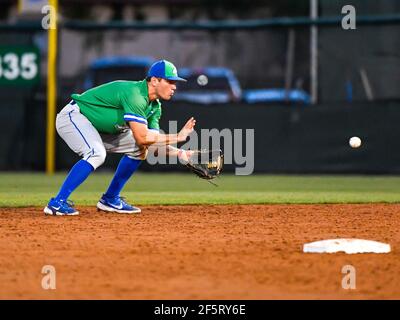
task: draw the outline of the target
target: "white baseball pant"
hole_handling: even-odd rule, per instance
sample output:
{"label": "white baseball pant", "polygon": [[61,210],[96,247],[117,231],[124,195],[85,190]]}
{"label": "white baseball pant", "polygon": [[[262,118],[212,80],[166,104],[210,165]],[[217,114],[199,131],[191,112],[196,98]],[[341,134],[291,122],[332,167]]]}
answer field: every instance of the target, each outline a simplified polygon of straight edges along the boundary
{"label": "white baseball pant", "polygon": [[56,128],[58,133],[71,149],[89,163],[96,169],[104,163],[107,152],[116,153],[123,153],[132,159],[143,160],[142,150],[137,145],[130,128],[126,128],[120,134],[100,134],[88,119],[81,113],[78,104],[69,102],[57,115],[56,120]]}

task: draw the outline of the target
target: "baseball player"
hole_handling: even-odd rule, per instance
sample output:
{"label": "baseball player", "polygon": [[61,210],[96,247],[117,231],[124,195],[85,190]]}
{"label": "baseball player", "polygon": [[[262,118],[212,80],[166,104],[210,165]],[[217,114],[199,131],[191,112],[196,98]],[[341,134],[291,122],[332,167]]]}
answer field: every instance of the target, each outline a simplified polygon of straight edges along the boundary
{"label": "baseball player", "polygon": [[120,197],[120,192],[126,183],[146,157],[150,145],[165,146],[169,156],[177,156],[180,160],[185,161],[190,157],[190,151],[174,148],[173,144],[185,141],[194,128],[196,122],[193,117],[189,119],[178,134],[159,134],[159,122],[161,115],[161,104],[160,99],[167,100],[171,99],[176,89],[176,81],[187,81],[178,76],[176,68],[170,61],[161,60],[154,63],[149,70],[146,79],[139,81],[115,81],[98,86],[80,94],[72,94],[70,103],[61,110],[56,119],[56,128],[58,133],[71,149],[82,157],[71,169],[56,196],[50,200],[44,210],[46,215],[78,215],[79,213],[68,199],[73,191],[96,169],[104,163],[107,152],[125,154],[120,161],[114,176],[107,190],[97,204],[97,208],[102,211],[122,213],[140,213],[140,209],[129,204]]}

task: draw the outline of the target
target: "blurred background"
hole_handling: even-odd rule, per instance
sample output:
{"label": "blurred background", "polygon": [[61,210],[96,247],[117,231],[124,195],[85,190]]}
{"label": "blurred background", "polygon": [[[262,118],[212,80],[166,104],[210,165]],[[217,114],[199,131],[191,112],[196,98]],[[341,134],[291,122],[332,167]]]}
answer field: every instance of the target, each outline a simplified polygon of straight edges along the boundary
{"label": "blurred background", "polygon": [[[179,128],[190,115],[196,117],[199,128],[255,129],[255,172],[278,173],[400,173],[400,155],[398,138],[400,134],[400,2],[396,0],[354,0],[350,1],[312,0],[195,1],[183,0],[58,0],[59,11],[57,69],[57,112],[70,100],[71,93],[79,93],[99,84],[118,79],[142,80],[152,62],[159,59],[171,60],[178,68],[178,73],[189,79],[188,83],[180,86],[172,101],[163,103],[162,129],[168,131],[168,121],[177,119]],[[49,2],[40,0],[0,0],[0,171],[44,171],[46,166],[46,140],[48,33],[40,24],[44,16],[41,10]],[[55,153],[57,170],[67,170],[79,159],[58,136]],[[352,5],[356,11],[356,29],[342,29],[342,19],[347,15],[341,11],[345,5]],[[176,165],[151,166],[144,163],[142,171],[177,171],[186,169]],[[110,155],[101,170],[114,169],[120,156]],[[358,135],[364,143],[357,149],[349,148],[348,139]]]}

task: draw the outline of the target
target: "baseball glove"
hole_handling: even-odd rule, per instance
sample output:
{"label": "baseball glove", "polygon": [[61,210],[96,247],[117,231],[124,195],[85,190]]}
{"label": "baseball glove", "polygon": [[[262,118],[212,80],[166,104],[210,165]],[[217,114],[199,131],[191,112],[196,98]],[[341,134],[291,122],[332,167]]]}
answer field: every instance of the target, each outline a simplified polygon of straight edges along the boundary
{"label": "baseball glove", "polygon": [[203,179],[209,180],[213,179],[218,176],[221,172],[223,168],[223,154],[221,150],[197,150],[192,152],[192,154],[189,159],[186,165],[191,171],[199,177]]}

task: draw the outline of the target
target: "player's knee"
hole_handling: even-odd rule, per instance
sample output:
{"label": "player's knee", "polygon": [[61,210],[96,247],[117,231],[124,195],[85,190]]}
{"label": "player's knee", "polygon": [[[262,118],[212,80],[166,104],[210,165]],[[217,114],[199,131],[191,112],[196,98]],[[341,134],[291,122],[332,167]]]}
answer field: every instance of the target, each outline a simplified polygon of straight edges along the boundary
{"label": "player's knee", "polygon": [[106,156],[106,152],[105,148],[103,148],[97,151],[97,157],[100,164],[101,165],[105,162]]}
{"label": "player's knee", "polygon": [[90,153],[87,157],[87,161],[96,169],[102,165],[105,161],[106,157],[106,151],[103,145],[99,146],[96,146],[91,149]]}

